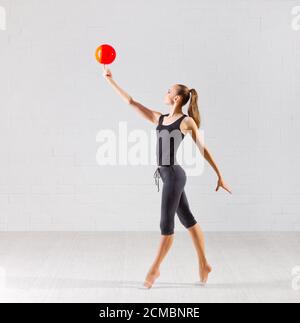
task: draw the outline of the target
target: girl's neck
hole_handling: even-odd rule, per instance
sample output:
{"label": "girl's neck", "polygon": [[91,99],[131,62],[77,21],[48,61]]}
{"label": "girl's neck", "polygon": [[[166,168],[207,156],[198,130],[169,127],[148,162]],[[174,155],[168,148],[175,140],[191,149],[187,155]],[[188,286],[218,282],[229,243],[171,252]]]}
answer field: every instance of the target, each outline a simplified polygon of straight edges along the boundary
{"label": "girl's neck", "polygon": [[177,116],[178,114],[178,116],[183,114],[182,109],[181,107],[174,107],[170,109],[169,114],[170,117]]}

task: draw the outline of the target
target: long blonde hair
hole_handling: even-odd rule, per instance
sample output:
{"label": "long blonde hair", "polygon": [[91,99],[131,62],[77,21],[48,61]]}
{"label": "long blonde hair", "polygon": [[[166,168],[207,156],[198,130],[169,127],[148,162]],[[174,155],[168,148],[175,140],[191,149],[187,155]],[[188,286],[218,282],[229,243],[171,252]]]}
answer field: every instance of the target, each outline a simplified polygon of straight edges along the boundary
{"label": "long blonde hair", "polygon": [[201,125],[201,118],[198,105],[198,94],[196,90],[194,88],[190,89],[186,86],[181,84],[177,84],[177,95],[181,96],[183,100],[182,101],[182,105],[185,106],[190,99],[190,102],[188,110],[188,115],[192,118],[193,118],[199,129]]}

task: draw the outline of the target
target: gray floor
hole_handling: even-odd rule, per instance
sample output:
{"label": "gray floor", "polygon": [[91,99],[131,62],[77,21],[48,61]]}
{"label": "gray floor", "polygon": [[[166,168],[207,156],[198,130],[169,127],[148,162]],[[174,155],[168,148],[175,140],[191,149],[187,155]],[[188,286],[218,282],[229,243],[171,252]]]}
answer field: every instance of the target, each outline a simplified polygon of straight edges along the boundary
{"label": "gray floor", "polygon": [[0,302],[91,302],[95,303],[108,302],[197,302],[300,302],[300,291],[292,287],[298,280],[292,274],[292,269],[300,265],[300,233],[206,233],[207,255],[214,269],[208,285],[204,288],[194,284],[198,279],[198,271],[196,254],[189,236],[186,232],[176,232],[174,244],[161,268],[161,276],[151,290],[140,289],[142,282],[155,254],[159,239],[159,233],[137,232],[57,233],[51,232],[31,233],[0,233]]}

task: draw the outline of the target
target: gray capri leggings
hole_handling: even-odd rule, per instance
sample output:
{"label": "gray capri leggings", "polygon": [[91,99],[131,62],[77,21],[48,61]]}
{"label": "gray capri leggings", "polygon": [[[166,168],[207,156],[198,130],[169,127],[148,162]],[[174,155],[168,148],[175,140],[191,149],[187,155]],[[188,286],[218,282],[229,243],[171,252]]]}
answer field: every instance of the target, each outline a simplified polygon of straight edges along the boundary
{"label": "gray capri leggings", "polygon": [[170,235],[174,234],[174,223],[175,213],[177,213],[180,221],[185,228],[189,228],[197,223],[190,209],[189,205],[184,189],[185,184],[187,179],[185,171],[180,165],[176,164],[177,165],[159,166],[158,170],[163,183],[162,193],[161,208],[161,212],[160,229],[162,235]]}

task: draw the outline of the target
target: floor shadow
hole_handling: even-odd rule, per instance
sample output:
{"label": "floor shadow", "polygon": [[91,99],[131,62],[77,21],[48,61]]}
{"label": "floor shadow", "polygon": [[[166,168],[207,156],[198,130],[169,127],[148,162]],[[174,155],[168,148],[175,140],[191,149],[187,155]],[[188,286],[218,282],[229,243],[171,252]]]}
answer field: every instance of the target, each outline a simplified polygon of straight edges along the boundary
{"label": "floor shadow", "polygon": [[[6,281],[5,288],[10,289],[26,290],[29,289],[77,289],[100,289],[98,288],[118,289],[122,288],[127,289],[141,289],[146,290],[143,286],[143,281],[115,280],[99,280],[77,279],[60,278],[50,277],[6,277]],[[235,290],[240,289],[284,289],[291,288],[289,282],[286,280],[276,280],[272,281],[250,282],[235,282],[209,283],[204,287],[194,282],[166,282],[158,281],[153,285],[152,289],[191,288],[220,289],[224,290],[229,289]]]}

